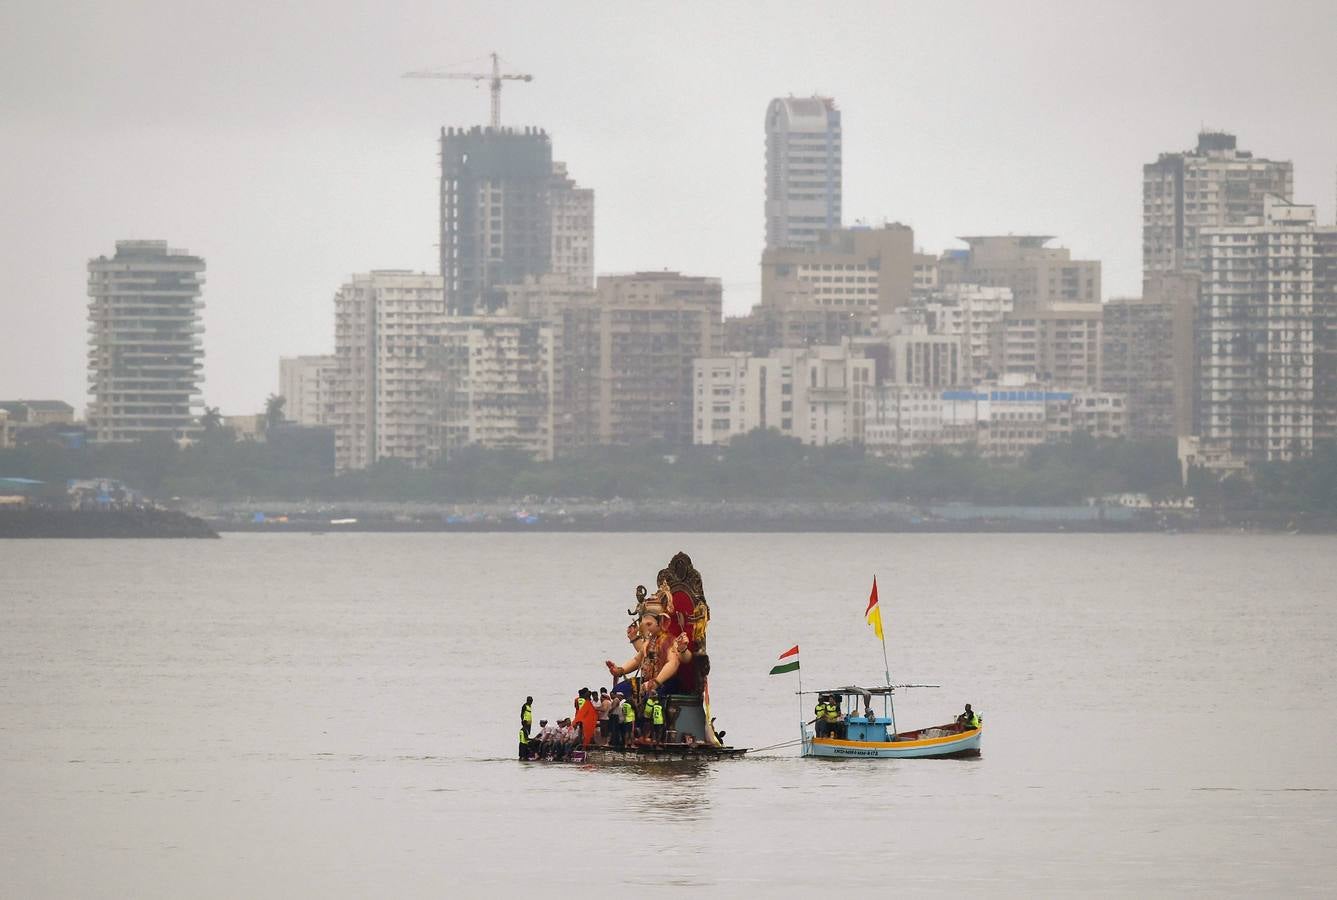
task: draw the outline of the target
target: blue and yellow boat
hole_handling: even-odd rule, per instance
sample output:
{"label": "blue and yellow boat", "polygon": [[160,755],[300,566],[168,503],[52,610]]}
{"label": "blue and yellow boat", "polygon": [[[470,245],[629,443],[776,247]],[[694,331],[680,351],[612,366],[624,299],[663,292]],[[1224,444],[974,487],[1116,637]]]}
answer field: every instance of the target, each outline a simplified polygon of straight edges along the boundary
{"label": "blue and yellow boat", "polygon": [[[872,758],[883,759],[971,757],[980,755],[982,722],[972,726],[961,721],[912,731],[897,732],[892,697],[896,686],[867,688],[849,686],[811,693],[821,697],[838,698],[841,713],[838,721],[821,728],[822,737],[808,727],[812,722],[801,723],[802,756],[822,758]],[[874,696],[881,698],[883,710],[879,716],[873,709]],[[903,685],[900,687],[917,687],[922,685]]]}

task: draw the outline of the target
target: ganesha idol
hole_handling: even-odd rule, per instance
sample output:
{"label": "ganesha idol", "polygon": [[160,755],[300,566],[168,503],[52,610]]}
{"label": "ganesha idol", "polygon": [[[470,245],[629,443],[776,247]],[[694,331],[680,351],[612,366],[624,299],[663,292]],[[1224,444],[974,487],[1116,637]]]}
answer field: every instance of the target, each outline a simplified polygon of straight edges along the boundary
{"label": "ganesha idol", "polygon": [[648,696],[656,696],[666,705],[667,743],[704,743],[711,746],[721,746],[711,724],[708,679],[710,664],[705,642],[710,616],[700,576],[688,555],[679,551],[657,577],[657,592],[649,595],[644,587],[638,587],[634,619],[626,634],[636,654],[621,666],[608,659],[605,664],[616,681],[615,691],[625,693],[639,708]]}

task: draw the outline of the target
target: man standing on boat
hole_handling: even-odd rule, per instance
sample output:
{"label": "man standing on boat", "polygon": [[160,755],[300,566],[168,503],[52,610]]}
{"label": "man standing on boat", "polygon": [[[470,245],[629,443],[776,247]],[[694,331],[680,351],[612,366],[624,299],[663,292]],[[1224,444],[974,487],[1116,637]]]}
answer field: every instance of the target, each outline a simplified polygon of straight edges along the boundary
{"label": "man standing on boat", "polygon": [[828,736],[828,727],[826,723],[827,699],[827,695],[819,695],[818,701],[814,707],[814,721],[816,732],[816,737],[821,738]]}
{"label": "man standing on boat", "polygon": [[532,696],[527,696],[522,706],[520,713],[520,726],[522,730],[526,741],[530,738],[530,734],[533,720],[532,715],[532,706],[533,700]]}

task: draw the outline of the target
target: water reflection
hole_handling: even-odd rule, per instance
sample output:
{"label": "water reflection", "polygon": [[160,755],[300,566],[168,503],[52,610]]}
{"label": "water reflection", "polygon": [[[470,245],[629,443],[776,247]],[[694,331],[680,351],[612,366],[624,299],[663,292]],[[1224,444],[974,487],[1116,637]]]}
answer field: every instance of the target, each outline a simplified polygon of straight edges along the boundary
{"label": "water reflection", "polygon": [[648,821],[671,821],[678,824],[697,822],[708,818],[711,811],[711,795],[717,788],[714,766],[730,763],[718,761],[666,761],[604,766],[598,767],[600,775],[610,776],[621,790],[630,790],[635,796],[630,808],[636,818]]}

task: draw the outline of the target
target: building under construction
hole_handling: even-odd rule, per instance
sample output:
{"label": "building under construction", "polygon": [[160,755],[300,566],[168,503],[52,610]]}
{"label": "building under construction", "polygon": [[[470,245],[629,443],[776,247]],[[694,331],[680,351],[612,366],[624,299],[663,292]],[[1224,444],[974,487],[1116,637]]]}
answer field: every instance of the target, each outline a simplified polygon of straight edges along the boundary
{"label": "building under construction", "polygon": [[541,128],[472,127],[468,129],[442,128],[440,140],[441,173],[440,192],[440,266],[448,311],[457,316],[497,310],[505,304],[504,286],[552,272],[590,280],[593,272],[593,191],[578,188],[560,163],[554,165],[550,138]]}

